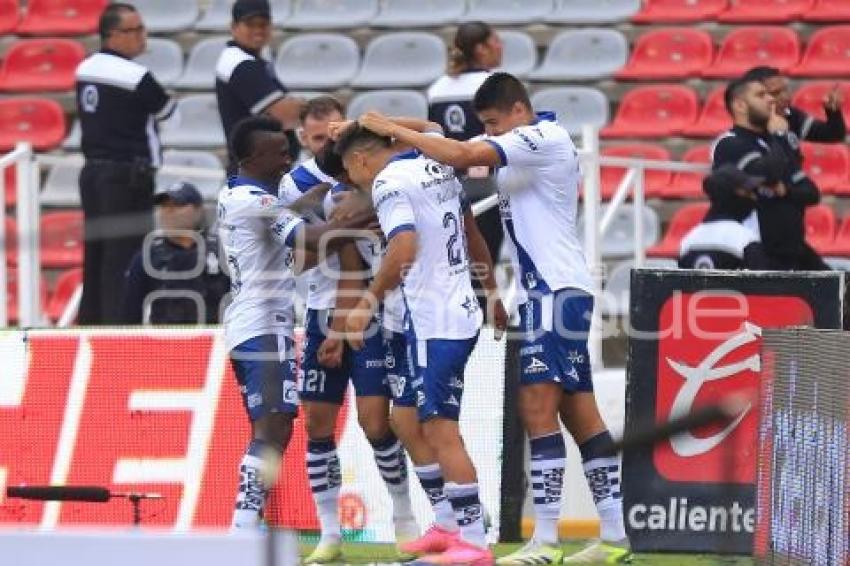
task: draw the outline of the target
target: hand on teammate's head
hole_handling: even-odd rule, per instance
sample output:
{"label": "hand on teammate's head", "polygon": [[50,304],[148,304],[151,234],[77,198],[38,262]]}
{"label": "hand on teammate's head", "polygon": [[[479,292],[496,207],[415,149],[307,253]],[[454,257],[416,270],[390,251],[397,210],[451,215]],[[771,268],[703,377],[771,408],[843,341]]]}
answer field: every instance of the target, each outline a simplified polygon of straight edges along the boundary
{"label": "hand on teammate's head", "polygon": [[393,129],[395,125],[391,120],[382,114],[376,111],[369,111],[361,116],[358,120],[358,123],[363,127],[381,136],[392,137]]}
{"label": "hand on teammate's head", "polygon": [[342,132],[346,130],[350,125],[355,122],[352,120],[345,120],[341,121],[333,121],[328,124],[328,134],[331,140],[335,141],[338,139]]}

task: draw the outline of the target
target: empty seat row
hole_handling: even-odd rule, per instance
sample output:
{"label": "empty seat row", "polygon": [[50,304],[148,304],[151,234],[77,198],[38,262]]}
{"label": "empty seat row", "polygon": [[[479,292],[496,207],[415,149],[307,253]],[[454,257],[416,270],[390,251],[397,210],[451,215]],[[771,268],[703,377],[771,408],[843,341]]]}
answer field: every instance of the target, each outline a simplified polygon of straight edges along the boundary
{"label": "empty seat row", "polygon": [[633,22],[642,24],[691,23],[702,21],[716,21],[724,23],[785,23],[795,20],[818,22],[850,21],[850,4],[843,0],[644,0],[642,9],[631,18]]}
{"label": "empty seat row", "polygon": [[[65,270],[57,278],[52,291],[50,290],[46,279],[42,276],[40,282],[40,303],[48,320],[55,323],[61,318],[75,293],[82,287],[82,269],[77,267]],[[15,324],[18,320],[18,306],[19,296],[17,270],[13,268],[8,271],[7,276],[6,302],[7,306],[7,316],[9,324]]]}
{"label": "empty seat row", "polygon": [[801,41],[793,29],[780,26],[762,26],[738,28],[730,32],[724,39],[716,55],[712,38],[707,31],[688,27],[661,28],[644,34],[637,40],[627,65],[615,73],[615,78],[622,80],[650,80],[683,79],[691,77],[714,78],[732,78],[757,65],[770,65],[791,76],[806,77],[850,76],[850,25],[825,27],[816,31],[810,38],[801,60]]}
{"label": "empty seat row", "polygon": [[[61,268],[78,267],[82,265],[84,245],[83,214],[81,210],[62,210],[43,213],[40,218],[40,239],[39,252],[42,268]],[[17,228],[14,219],[7,216],[5,227],[7,263],[14,266],[17,262]]]}

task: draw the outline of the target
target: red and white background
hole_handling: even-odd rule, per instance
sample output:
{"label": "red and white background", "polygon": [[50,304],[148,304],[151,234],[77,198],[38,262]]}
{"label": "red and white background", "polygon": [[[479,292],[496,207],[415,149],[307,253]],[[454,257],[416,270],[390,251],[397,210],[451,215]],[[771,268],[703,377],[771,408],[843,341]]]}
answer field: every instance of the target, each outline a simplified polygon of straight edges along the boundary
{"label": "red and white background", "polygon": [[[0,335],[0,495],[8,485],[101,485],[120,492],[159,492],[165,499],[142,502],[142,526],[182,531],[228,528],[237,484],[237,467],[249,438],[249,429],[220,330],[146,330],[100,329],[81,331],[9,331]],[[498,526],[501,444],[502,407],[504,348],[486,330],[469,364],[461,425],[479,472],[483,499],[494,523]],[[355,540],[392,541],[391,503],[375,467],[371,450],[357,424],[355,410],[347,398],[337,432],[343,478],[340,512],[344,526]],[[107,503],[38,502],[0,497],[0,525],[52,529],[83,525],[131,525],[132,508],[126,500],[114,499]],[[269,521],[305,531],[319,528],[304,468],[306,438],[300,418],[281,470],[280,479],[270,497]],[[430,521],[430,508],[415,478],[410,481],[415,511],[422,525]]]}

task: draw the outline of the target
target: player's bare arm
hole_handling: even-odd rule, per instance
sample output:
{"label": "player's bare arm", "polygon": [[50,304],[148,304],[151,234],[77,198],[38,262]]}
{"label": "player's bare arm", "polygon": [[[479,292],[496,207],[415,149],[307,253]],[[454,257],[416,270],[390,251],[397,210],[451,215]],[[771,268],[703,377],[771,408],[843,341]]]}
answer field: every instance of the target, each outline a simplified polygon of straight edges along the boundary
{"label": "player's bare arm", "polygon": [[500,340],[508,324],[508,315],[501,299],[494,273],[493,262],[485,240],[479,229],[474,215],[470,209],[464,215],[464,226],[472,270],[472,277],[478,280],[484,290],[487,301],[487,310],[486,315],[494,327],[494,336],[496,340]]}
{"label": "player's bare arm", "polygon": [[330,333],[320,347],[318,354],[319,363],[327,367],[337,367],[341,365],[344,352],[344,340],[345,324],[348,314],[352,312],[362,298],[365,287],[363,276],[364,272],[363,262],[354,242],[345,244],[338,252],[339,262],[339,275],[334,312],[330,326]]}
{"label": "player's bare arm", "polygon": [[346,319],[345,330],[347,339],[352,348],[361,349],[365,340],[363,335],[376,311],[377,307],[383,300],[387,293],[400,285],[403,278],[404,270],[412,264],[416,257],[418,237],[414,231],[405,231],[397,234],[390,240],[380,268],[366,292]]}
{"label": "player's bare arm", "polygon": [[380,135],[390,137],[400,143],[416,148],[424,154],[440,162],[458,169],[466,169],[477,166],[497,167],[501,165],[501,160],[498,151],[491,144],[484,141],[473,141],[463,142],[431,135],[408,128],[377,112],[368,112],[359,118],[358,122],[362,126]]}

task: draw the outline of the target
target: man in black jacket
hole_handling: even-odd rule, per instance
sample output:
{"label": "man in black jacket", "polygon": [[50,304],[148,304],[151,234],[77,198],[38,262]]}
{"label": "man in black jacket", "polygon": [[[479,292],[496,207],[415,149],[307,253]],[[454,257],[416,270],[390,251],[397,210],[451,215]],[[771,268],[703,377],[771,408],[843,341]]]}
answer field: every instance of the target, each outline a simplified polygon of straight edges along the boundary
{"label": "man in black jacket", "polygon": [[[786,132],[770,132],[769,126],[775,113],[775,101],[761,81],[745,77],[729,83],[725,95],[726,106],[733,120],[733,128],[719,137],[713,149],[713,170],[727,163],[752,176],[762,178],[763,182],[757,190],[756,213],[757,227],[772,270],[827,270],[827,266],[814,250],[805,242],[804,216],[806,207],[816,205],[820,199],[820,193],[816,185],[804,173],[798,151]],[[755,226],[756,219],[750,224]]]}
{"label": "man in black jacket", "polygon": [[757,233],[741,224],[753,211],[756,204],[756,190],[763,180],[748,175],[729,164],[725,164],[703,180],[703,188],[710,200],[711,205],[702,223],[695,227],[683,238],[680,248],[679,267],[687,269],[741,269],[760,270],[769,269],[769,262]]}

